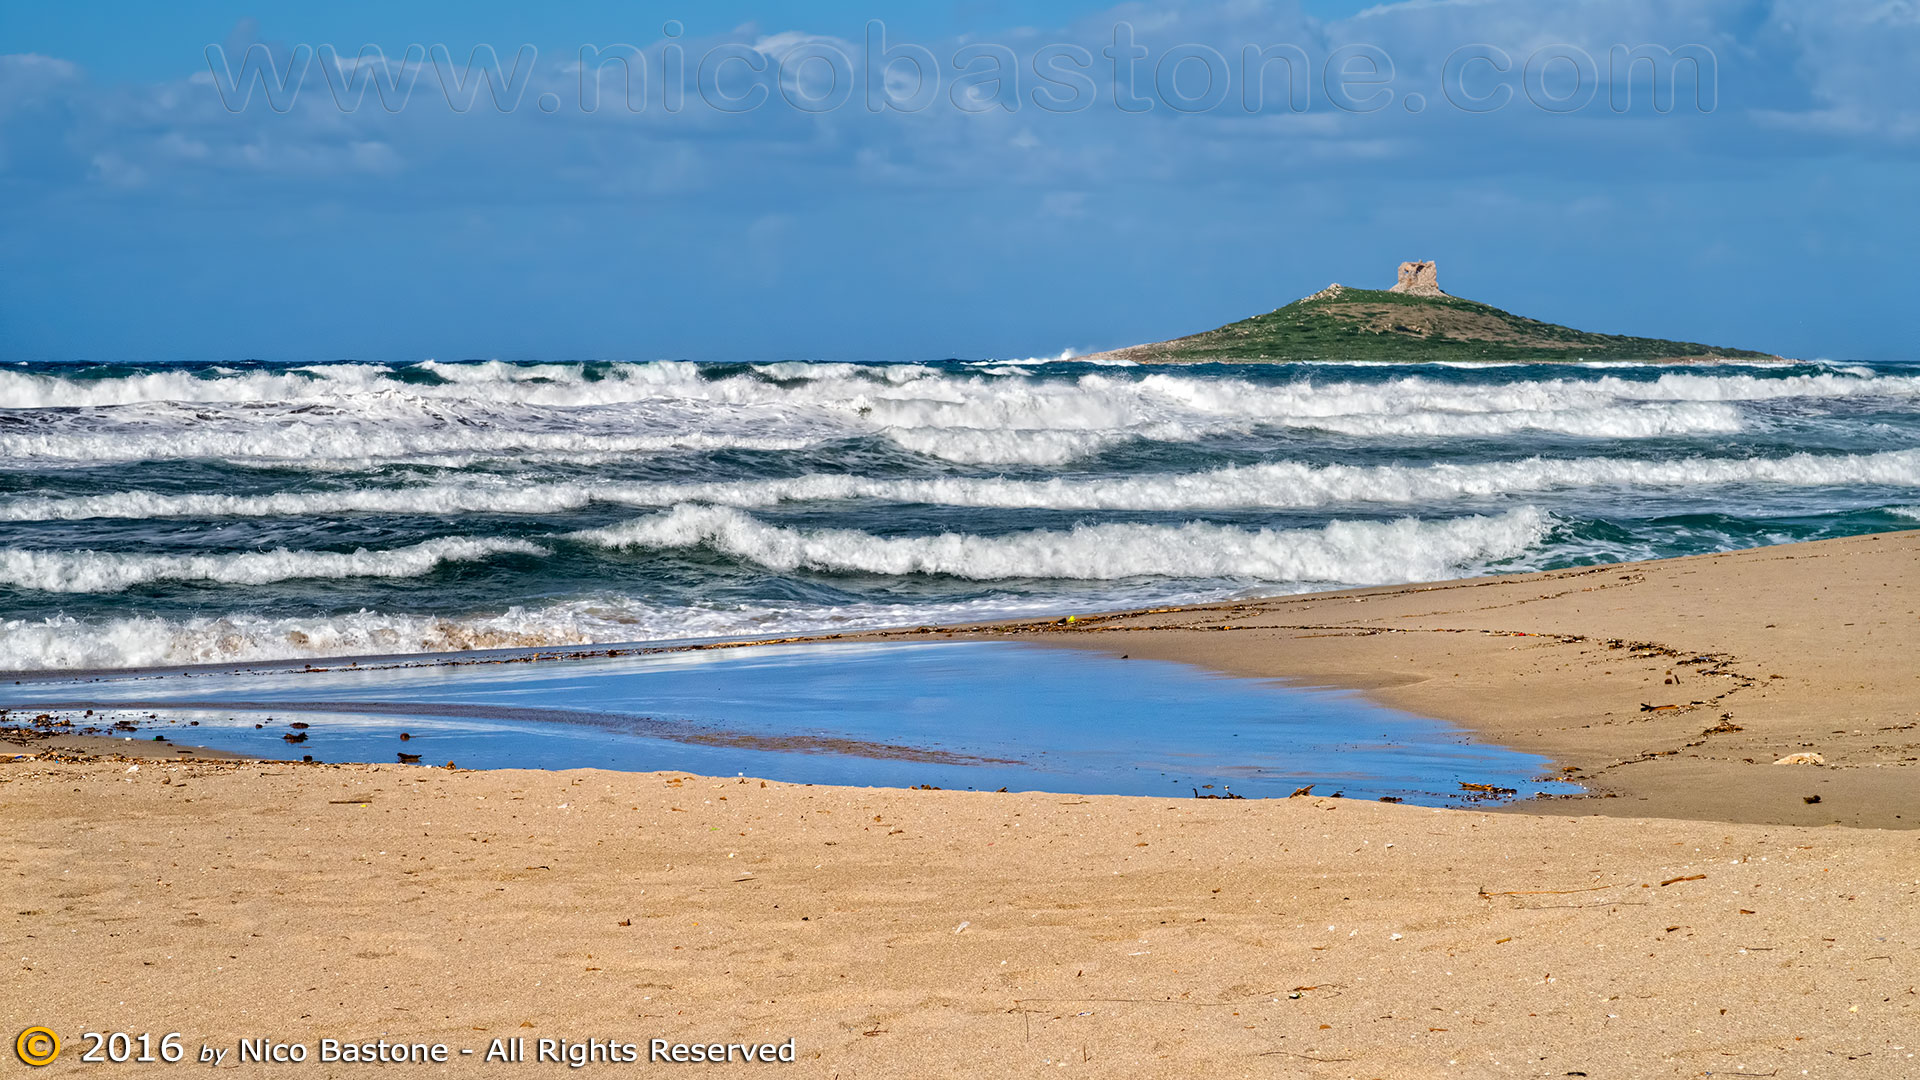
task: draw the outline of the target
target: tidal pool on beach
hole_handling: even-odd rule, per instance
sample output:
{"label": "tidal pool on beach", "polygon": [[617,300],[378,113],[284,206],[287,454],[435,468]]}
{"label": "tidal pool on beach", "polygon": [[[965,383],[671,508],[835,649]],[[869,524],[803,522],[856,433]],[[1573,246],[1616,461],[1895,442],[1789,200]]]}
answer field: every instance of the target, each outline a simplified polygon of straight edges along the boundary
{"label": "tidal pool on beach", "polygon": [[1442,805],[1477,799],[1490,789],[1510,789],[1514,797],[1577,792],[1574,786],[1544,778],[1546,758],[1471,740],[1452,725],[1377,706],[1350,692],[1228,676],[1178,663],[1132,659],[1091,651],[999,641],[782,645],[513,662],[369,665],[306,671],[292,668],[37,679],[0,687],[0,708],[55,711],[82,726],[133,722],[114,734],[264,757],[379,763],[417,754],[421,764],[484,768],[662,770],[837,785],[1032,790],[1093,794],[1286,796],[1310,784],[1316,794]]}

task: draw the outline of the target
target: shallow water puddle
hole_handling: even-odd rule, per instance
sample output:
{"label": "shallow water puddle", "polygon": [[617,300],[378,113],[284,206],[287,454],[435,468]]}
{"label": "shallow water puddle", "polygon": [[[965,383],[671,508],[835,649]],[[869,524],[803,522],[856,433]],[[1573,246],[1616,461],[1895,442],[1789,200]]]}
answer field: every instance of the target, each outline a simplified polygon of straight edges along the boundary
{"label": "shallow water puddle", "polygon": [[1353,693],[1226,676],[1180,664],[1014,642],[787,645],[548,661],[125,676],[80,680],[38,680],[0,688],[0,707],[97,711],[87,724],[132,720],[139,730],[117,734],[262,756],[384,763],[415,754],[423,764],[484,768],[670,770],[826,784],[1029,790],[1115,794],[1284,796],[1311,784],[1314,794],[1438,804],[1462,802],[1480,788],[1511,789],[1517,797],[1577,791],[1572,785],[1542,779],[1544,758],[1471,741],[1450,725],[1373,705]]}

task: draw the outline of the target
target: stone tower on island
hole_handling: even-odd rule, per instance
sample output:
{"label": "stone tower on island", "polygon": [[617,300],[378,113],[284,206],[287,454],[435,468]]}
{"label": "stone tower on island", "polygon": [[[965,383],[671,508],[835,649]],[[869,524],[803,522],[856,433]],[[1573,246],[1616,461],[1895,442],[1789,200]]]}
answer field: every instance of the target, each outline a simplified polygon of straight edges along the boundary
{"label": "stone tower on island", "polygon": [[1432,261],[1409,261],[1399,265],[1397,283],[1388,291],[1417,296],[1446,296],[1437,283],[1437,264]]}

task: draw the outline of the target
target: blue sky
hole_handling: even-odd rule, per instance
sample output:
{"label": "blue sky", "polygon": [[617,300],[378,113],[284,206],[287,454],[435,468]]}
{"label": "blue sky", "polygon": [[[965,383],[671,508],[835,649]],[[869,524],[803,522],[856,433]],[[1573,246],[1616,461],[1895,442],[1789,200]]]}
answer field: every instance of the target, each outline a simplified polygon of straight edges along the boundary
{"label": "blue sky", "polygon": [[[9,5],[0,9],[0,358],[17,359],[904,359],[1054,355],[1176,336],[1276,306],[1331,282],[1384,286],[1400,259],[1435,258],[1450,291],[1570,325],[1845,359],[1911,359],[1920,110],[1909,69],[1920,52],[1920,9],[1908,0],[1457,1],[1022,5],[982,0],[912,6],[719,0],[698,5],[439,3]],[[460,77],[476,44],[531,58],[498,105],[484,88],[464,113],[431,58],[395,112],[371,91],[348,113],[313,50],[326,43],[346,58],[377,45],[399,70],[409,46],[445,46],[445,71]],[[1699,89],[1685,64],[1665,112],[1650,97],[1649,62],[1618,78],[1613,47],[1691,48],[1711,75]],[[599,108],[585,110],[579,51],[626,43],[648,60],[643,110],[628,110],[615,65],[600,67]],[[940,78],[919,98],[905,63],[868,88],[865,55],[873,18],[891,44],[924,46]],[[277,103],[257,85],[244,107],[205,54],[211,43],[236,70],[252,45],[281,72],[302,70]],[[1289,107],[1284,66],[1268,65],[1265,100],[1248,108],[1245,47],[1299,49],[1306,93]],[[1000,47],[1017,83],[955,93],[956,61]],[[1035,59],[1086,49],[1088,90],[1059,108],[1066,86],[1034,77]],[[685,55],[678,111],[666,109],[668,45]],[[1113,62],[1117,30],[1130,34],[1145,60]],[[1390,81],[1351,81],[1387,62]]]}

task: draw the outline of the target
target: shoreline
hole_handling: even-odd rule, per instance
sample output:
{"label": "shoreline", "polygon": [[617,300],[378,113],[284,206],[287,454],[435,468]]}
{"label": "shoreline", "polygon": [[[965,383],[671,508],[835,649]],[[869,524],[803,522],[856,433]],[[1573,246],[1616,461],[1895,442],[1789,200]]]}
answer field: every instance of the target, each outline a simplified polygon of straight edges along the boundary
{"label": "shoreline", "polygon": [[[207,670],[300,673],[328,668],[505,664],[792,644],[916,640],[1013,640],[1183,663],[1222,674],[1355,691],[1382,705],[1449,723],[1483,742],[1542,755],[1589,794],[1513,802],[1503,811],[1920,829],[1920,801],[1908,795],[1920,770],[1920,677],[1902,644],[1920,630],[1910,605],[1920,593],[1920,529],[1652,561],[1166,608],[949,625],[707,641],[348,657],[136,670],[22,674],[22,682],[128,678]],[[1776,766],[1777,759],[1810,752],[1826,759],[1822,766]]]}
{"label": "shoreline", "polygon": [[[1316,797],[1237,800],[816,786],[683,773],[499,770],[182,758],[171,745],[104,739],[106,754],[0,755],[0,864],[14,868],[7,921],[20,960],[3,999],[21,1019],[76,1038],[81,1030],[182,1031],[189,1050],[247,1039],[442,1042],[456,1049],[449,1065],[386,1065],[404,1075],[446,1075],[498,1037],[796,1043],[798,1076],[972,1075],[1146,1077],[1189,1074],[1277,1077],[1903,1075],[1915,1067],[1916,845],[1905,810],[1919,734],[1869,732],[1868,716],[1913,728],[1912,610],[1920,531],[1651,563],[1158,611],[866,635],[870,639],[1006,639],[1188,661],[1234,675],[1346,686],[1524,748],[1568,755],[1616,798],[1536,800],[1495,812]],[[1811,741],[1831,764],[1775,767],[1759,748]],[[1676,750],[1606,767],[1594,754],[1616,745]],[[1654,691],[1707,704],[1641,714]],[[1695,734],[1728,711],[1739,730]]]}
{"label": "shoreline", "polygon": [[[1032,640],[1195,664],[1225,674],[1349,689],[1390,707],[1448,722],[1486,742],[1543,755],[1590,795],[1508,804],[1502,812],[1676,818],[1688,820],[1920,829],[1920,672],[1911,647],[1920,637],[1920,529],[1661,560],[1113,615],[1079,616],[1074,622],[971,629],[968,636],[1032,635]],[[1822,765],[1775,765],[1795,754],[1818,754]]]}

